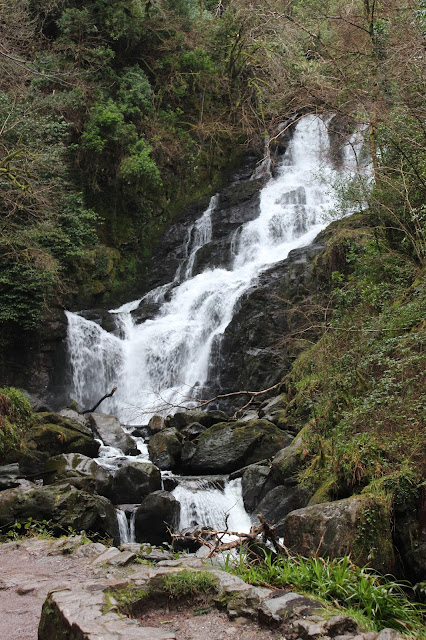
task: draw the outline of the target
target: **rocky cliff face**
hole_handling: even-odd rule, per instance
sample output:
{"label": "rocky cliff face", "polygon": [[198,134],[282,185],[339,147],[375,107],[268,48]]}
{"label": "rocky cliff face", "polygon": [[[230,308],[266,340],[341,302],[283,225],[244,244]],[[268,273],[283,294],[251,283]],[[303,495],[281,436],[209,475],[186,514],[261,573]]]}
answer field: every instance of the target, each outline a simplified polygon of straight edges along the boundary
{"label": "rocky cliff face", "polygon": [[264,273],[242,299],[238,309],[221,339],[216,342],[210,373],[209,386],[216,392],[227,393],[245,389],[256,390],[269,387],[277,383],[291,366],[291,363],[303,347],[302,341],[296,337],[283,345],[283,339],[291,331],[297,332],[302,319],[292,312],[292,320],[288,315],[300,305],[304,305],[319,294],[321,287],[314,273],[315,258],[325,250],[326,242],[324,234],[320,234],[312,245],[292,251],[287,258]]}

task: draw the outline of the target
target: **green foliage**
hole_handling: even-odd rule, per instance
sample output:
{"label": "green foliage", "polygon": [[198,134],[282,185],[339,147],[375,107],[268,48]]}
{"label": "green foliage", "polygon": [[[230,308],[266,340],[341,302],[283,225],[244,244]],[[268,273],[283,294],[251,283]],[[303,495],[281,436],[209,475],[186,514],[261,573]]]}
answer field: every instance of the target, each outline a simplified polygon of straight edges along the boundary
{"label": "green foliage", "polygon": [[51,520],[36,521],[30,516],[25,523],[15,522],[10,528],[7,533],[7,537],[13,540],[17,540],[26,537],[35,537],[45,539],[49,539],[53,538],[53,528]]}
{"label": "green foliage", "polygon": [[342,271],[332,273],[330,306],[335,306],[334,315],[324,328],[325,333],[318,343],[300,356],[288,378],[289,405],[286,420],[308,426],[304,432],[305,460],[306,466],[301,476],[302,481],[317,489],[323,483],[332,484],[334,497],[343,497],[377,481],[396,507],[408,490],[414,495],[424,472],[426,401],[424,385],[425,355],[423,347],[425,336],[424,318],[426,295],[423,271],[416,277],[415,265],[403,254],[395,252],[376,231],[375,240],[366,229],[358,239],[340,239]]}
{"label": "green foliage", "polygon": [[209,571],[199,571],[183,570],[183,571],[166,575],[163,578],[163,591],[172,599],[188,598],[202,595],[206,595],[215,591],[216,579]]}
{"label": "green foliage", "polygon": [[357,567],[347,555],[341,559],[327,560],[321,558],[285,557],[281,556],[275,557],[270,553],[265,552],[263,557],[255,561],[251,560],[244,553],[237,559],[229,555],[225,563],[225,570],[235,573],[251,584],[281,588],[291,586],[298,590],[315,596],[344,609],[350,607],[362,613],[369,628],[378,631],[384,628],[392,628],[404,632],[411,632],[420,637],[423,627],[423,620],[426,610],[424,606],[414,602],[407,597],[408,585],[395,581],[391,576],[383,577],[366,568]]}
{"label": "green foliage", "polygon": [[34,425],[34,415],[30,403],[22,392],[12,387],[0,388],[0,456],[5,462],[17,460],[25,448],[24,439],[25,433]]}

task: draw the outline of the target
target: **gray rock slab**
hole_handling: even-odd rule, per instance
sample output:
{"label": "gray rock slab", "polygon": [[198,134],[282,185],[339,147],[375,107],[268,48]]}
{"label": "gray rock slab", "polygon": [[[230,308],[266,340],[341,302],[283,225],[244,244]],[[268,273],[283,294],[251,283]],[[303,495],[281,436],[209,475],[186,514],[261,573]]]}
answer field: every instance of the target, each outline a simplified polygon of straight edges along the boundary
{"label": "gray rock slab", "polygon": [[[339,635],[348,634],[353,634],[357,633],[358,629],[356,622],[350,617],[341,615],[336,615],[327,620],[325,627],[326,634],[332,637]],[[390,638],[387,640],[391,640]]]}
{"label": "gray rock slab", "polygon": [[378,635],[376,639],[377,640],[402,640],[404,636],[403,637],[400,633],[393,629],[388,628],[384,628]]}
{"label": "gray rock slab", "polygon": [[294,592],[290,592],[278,597],[270,598],[263,602],[259,610],[259,616],[261,620],[278,622],[282,617],[287,615],[297,608],[298,613],[302,610],[304,611],[305,615],[314,610],[320,608],[321,605],[317,602]]}
{"label": "gray rock slab", "polygon": [[123,551],[118,555],[114,555],[109,561],[108,559],[108,564],[115,566],[124,566],[130,563],[136,558],[136,554],[130,551]]}
{"label": "gray rock slab", "polygon": [[89,422],[105,445],[111,446],[122,450],[124,454],[138,453],[135,443],[129,435],[125,433],[119,420],[114,416],[104,414],[92,413],[89,419]]}
{"label": "gray rock slab", "polygon": [[99,555],[93,559],[92,563],[93,565],[97,565],[107,563],[111,561],[112,559],[121,554],[120,550],[115,547],[109,547]]}
{"label": "gray rock slab", "polygon": [[326,635],[325,630],[325,620],[319,621],[320,622],[302,619],[297,619],[293,624],[296,631],[303,640],[309,640],[313,638],[317,638],[322,637]]}
{"label": "gray rock slab", "polygon": [[87,418],[83,415],[72,409],[67,408],[60,410],[59,415],[60,415],[76,422],[82,426],[86,427],[88,426],[88,422]]}
{"label": "gray rock slab", "polygon": [[51,592],[43,605],[38,634],[38,640],[93,640],[175,640],[175,633],[160,628],[144,627],[125,617],[121,617],[113,610],[105,612],[105,608],[108,604],[105,594],[101,592],[90,592],[83,588],[76,588],[71,591],[67,589]]}

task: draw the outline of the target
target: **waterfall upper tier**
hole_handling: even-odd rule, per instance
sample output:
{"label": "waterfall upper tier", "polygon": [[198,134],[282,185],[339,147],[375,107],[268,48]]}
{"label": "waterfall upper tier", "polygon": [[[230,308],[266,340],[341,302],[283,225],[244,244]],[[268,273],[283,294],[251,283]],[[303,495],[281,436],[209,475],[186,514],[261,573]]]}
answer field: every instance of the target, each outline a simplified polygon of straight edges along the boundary
{"label": "waterfall upper tier", "polygon": [[[115,334],[108,333],[97,324],[77,314],[68,313],[68,347],[72,378],[70,393],[80,404],[87,406],[112,386],[117,386],[117,393],[102,408],[118,415],[122,421],[135,424],[146,423],[154,413],[171,413],[178,407],[190,407],[206,393],[206,382],[211,387],[211,379],[220,387],[220,375],[212,374],[212,355],[220,366],[220,345],[224,334],[247,291],[256,286],[260,275],[273,265],[284,260],[292,250],[308,245],[336,214],[336,198],[331,185],[343,177],[349,177],[356,169],[356,159],[351,154],[352,145],[347,146],[343,166],[336,168],[330,159],[330,141],[325,120],[315,116],[306,116],[295,127],[293,136],[274,176],[260,189],[251,190],[247,203],[250,215],[242,225],[230,224],[230,234],[213,256],[211,249],[215,242],[215,226],[222,217],[221,197],[213,197],[201,217],[188,228],[181,249],[181,260],[169,282],[148,293],[140,300],[134,301],[113,310],[117,326]],[[150,304],[152,313],[139,324],[135,318],[137,308]]]}

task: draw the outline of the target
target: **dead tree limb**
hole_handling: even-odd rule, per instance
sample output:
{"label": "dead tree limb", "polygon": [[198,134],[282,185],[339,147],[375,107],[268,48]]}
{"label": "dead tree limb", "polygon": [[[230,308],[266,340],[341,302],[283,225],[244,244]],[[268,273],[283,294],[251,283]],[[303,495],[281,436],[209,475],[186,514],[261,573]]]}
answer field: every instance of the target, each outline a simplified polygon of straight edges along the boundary
{"label": "dead tree limb", "polygon": [[113,387],[113,388],[110,393],[105,394],[94,406],[93,408],[84,410],[81,414],[91,413],[95,411],[98,407],[105,399],[113,396],[113,395],[117,389],[117,387]]}
{"label": "dead tree limb", "polygon": [[[208,547],[209,551],[208,556],[209,558],[218,553],[242,547],[251,543],[262,542],[263,544],[270,542],[275,551],[279,555],[285,555],[297,562],[296,558],[292,555],[290,551],[284,544],[280,542],[273,527],[264,520],[263,516],[259,514],[258,517],[260,524],[252,527],[249,533],[236,532],[228,530],[228,515],[225,519],[225,528],[222,530],[211,530],[207,529],[195,530],[193,534],[189,535],[184,533],[174,533],[169,530],[172,540],[183,540],[200,543],[200,545]],[[226,542],[222,541],[225,535],[234,537],[237,539]],[[206,539],[207,536],[212,538]]]}

